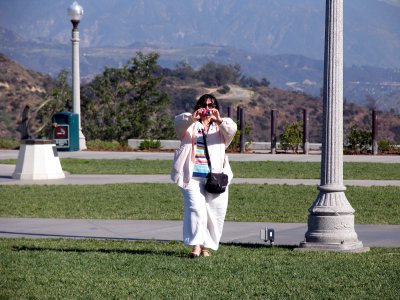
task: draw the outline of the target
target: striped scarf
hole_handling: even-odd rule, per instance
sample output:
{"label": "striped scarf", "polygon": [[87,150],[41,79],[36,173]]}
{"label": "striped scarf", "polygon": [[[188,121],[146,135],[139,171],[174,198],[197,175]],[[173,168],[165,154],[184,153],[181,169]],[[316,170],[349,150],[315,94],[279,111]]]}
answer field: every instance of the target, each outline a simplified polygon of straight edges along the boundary
{"label": "striped scarf", "polygon": [[[197,145],[195,153],[195,157],[193,173],[193,177],[207,177],[210,171],[208,164],[207,158],[206,157],[204,141],[203,137],[203,133],[201,129],[198,129],[196,137],[196,145]],[[204,134],[206,135],[205,131]]]}

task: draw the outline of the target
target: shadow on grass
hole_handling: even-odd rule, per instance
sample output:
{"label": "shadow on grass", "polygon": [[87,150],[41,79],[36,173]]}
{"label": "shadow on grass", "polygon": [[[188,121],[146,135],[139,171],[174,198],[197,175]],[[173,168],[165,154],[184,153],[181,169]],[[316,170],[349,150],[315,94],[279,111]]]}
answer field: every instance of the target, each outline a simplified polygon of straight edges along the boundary
{"label": "shadow on grass", "polygon": [[221,245],[222,245],[230,247],[238,247],[251,249],[270,248],[275,248],[291,250],[298,248],[298,245],[272,245],[265,243],[267,244],[240,243],[221,243]]}
{"label": "shadow on grass", "polygon": [[17,252],[21,251],[42,252],[49,251],[53,252],[72,253],[93,253],[116,254],[140,255],[159,255],[168,256],[183,257],[187,257],[187,253],[176,251],[151,250],[139,250],[117,249],[89,249],[67,248],[62,248],[40,247],[17,246],[12,247],[13,251],[17,251]]}
{"label": "shadow on grass", "polygon": [[[24,246],[14,246],[11,250],[18,252],[28,251],[31,252],[44,252],[51,251],[49,252],[72,253],[92,253],[115,254],[142,255],[166,256],[189,259],[188,251],[153,250],[114,249],[106,249],[102,248],[98,249],[67,248],[42,247]],[[251,249],[271,248],[285,249],[290,251],[294,250],[298,246],[292,245],[270,245],[242,243],[220,243],[227,247],[237,247]]]}

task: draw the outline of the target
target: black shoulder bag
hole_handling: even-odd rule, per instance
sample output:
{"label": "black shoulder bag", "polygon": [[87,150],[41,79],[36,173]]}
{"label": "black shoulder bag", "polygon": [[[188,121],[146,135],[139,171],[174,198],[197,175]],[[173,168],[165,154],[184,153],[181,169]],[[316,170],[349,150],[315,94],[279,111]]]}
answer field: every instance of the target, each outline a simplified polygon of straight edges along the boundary
{"label": "black shoulder bag", "polygon": [[207,178],[207,181],[205,187],[206,191],[210,193],[219,194],[225,192],[226,188],[228,184],[228,177],[226,174],[222,173],[214,173],[212,172],[210,156],[209,155],[208,148],[205,135],[203,129],[202,131],[205,148],[205,152],[210,172]]}

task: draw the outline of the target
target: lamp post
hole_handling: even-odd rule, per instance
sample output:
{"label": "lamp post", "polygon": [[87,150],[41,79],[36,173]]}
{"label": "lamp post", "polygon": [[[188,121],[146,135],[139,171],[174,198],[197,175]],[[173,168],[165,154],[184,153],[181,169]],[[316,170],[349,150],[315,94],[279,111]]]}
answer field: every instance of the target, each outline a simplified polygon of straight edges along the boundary
{"label": "lamp post", "polygon": [[73,26],[71,43],[72,41],[72,74],[73,88],[72,86],[73,94],[73,113],[78,114],[79,132],[79,150],[83,150],[87,149],[86,144],[85,138],[82,132],[81,124],[80,95],[80,80],[79,57],[79,36],[78,25],[83,15],[83,9],[75,0],[68,9],[68,13]]}
{"label": "lamp post", "polygon": [[353,252],[362,252],[370,250],[360,242],[354,228],[354,210],[347,199],[344,193],[346,189],[343,183],[343,0],[326,0],[325,41],[324,76],[323,117],[323,137],[321,161],[321,179],[319,187],[319,194],[309,210],[308,223],[308,230],[305,235],[305,239],[300,245],[299,249],[308,250],[323,250]]}

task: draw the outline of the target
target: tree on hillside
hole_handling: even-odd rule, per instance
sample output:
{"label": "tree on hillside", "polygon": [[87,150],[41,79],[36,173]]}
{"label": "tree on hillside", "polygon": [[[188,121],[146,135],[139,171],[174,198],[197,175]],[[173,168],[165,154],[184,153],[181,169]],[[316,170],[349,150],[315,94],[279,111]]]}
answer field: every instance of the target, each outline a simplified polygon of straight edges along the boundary
{"label": "tree on hillside", "polygon": [[197,75],[199,79],[203,81],[205,85],[212,86],[220,86],[225,85],[229,83],[237,83],[241,75],[240,69],[240,65],[227,65],[217,64],[213,62],[210,62],[200,68]]}
{"label": "tree on hillside", "polygon": [[126,65],[121,68],[106,68],[102,75],[97,76],[90,84],[83,89],[82,98],[83,102],[82,111],[82,126],[85,136],[89,139],[96,139],[125,141],[129,138],[148,138],[157,139],[174,137],[172,121],[168,113],[169,98],[167,94],[160,91],[159,87],[162,77],[154,75],[160,70],[157,61],[159,54],[154,52],[146,55],[138,51],[135,57],[131,58]]}
{"label": "tree on hillside", "polygon": [[182,80],[189,80],[194,78],[195,76],[195,72],[193,68],[189,64],[184,61],[180,61],[176,66],[171,75],[177,77]]}
{"label": "tree on hillside", "polygon": [[50,138],[51,128],[51,119],[54,114],[58,112],[71,110],[72,106],[71,95],[71,88],[68,82],[68,72],[63,68],[58,75],[54,86],[47,95],[45,93],[44,101],[37,106],[38,107],[33,108],[32,118],[30,122],[31,124],[33,122],[39,125],[32,133],[33,136],[43,137]]}
{"label": "tree on hillside", "polygon": [[254,88],[264,86],[264,87],[268,87],[270,84],[270,83],[266,78],[262,78],[261,81],[259,81],[255,78],[250,76],[248,77],[243,75],[240,79],[239,82],[240,86],[247,88]]}

